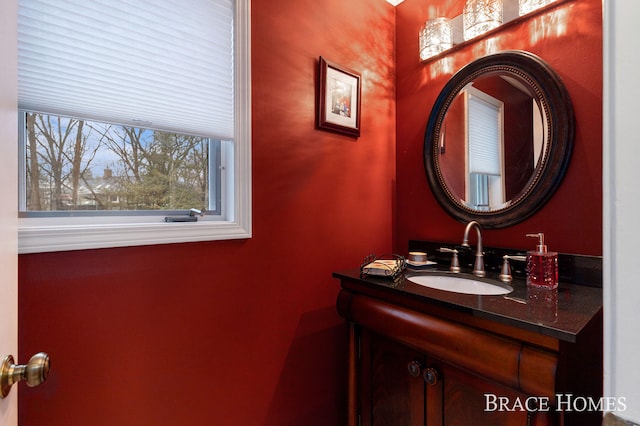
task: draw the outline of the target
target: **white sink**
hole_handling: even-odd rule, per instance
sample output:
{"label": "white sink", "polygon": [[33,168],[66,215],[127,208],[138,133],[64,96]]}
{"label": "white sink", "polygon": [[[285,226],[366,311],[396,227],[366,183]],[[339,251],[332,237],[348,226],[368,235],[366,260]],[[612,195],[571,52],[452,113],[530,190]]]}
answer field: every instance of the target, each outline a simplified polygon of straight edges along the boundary
{"label": "white sink", "polygon": [[412,282],[426,287],[458,293],[480,295],[498,295],[507,294],[513,291],[512,287],[505,284],[491,283],[457,276],[429,275],[418,275],[406,278]]}

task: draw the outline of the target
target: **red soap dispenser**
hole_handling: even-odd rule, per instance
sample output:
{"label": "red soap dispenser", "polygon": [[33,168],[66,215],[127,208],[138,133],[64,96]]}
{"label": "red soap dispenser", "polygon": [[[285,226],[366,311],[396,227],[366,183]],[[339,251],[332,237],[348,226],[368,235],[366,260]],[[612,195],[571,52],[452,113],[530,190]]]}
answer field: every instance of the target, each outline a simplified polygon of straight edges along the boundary
{"label": "red soap dispenser", "polygon": [[556,289],[558,286],[558,252],[549,252],[545,244],[543,232],[536,234],[526,234],[527,237],[539,238],[539,242],[535,251],[528,251],[526,264],[527,280],[527,285],[533,287],[549,289]]}

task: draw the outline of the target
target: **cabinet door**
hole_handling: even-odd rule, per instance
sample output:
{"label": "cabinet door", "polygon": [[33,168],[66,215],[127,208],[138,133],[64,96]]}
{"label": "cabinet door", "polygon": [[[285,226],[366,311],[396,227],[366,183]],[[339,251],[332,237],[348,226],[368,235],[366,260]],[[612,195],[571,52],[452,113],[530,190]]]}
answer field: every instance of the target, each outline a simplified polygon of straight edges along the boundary
{"label": "cabinet door", "polygon": [[[501,426],[514,426],[545,425],[552,424],[552,419],[550,413],[536,412],[536,398],[527,399],[528,396],[509,388],[478,377],[447,365],[441,362],[437,367],[441,372],[441,378],[443,385],[443,425]],[[493,404],[493,395],[508,403],[501,405],[497,402]],[[527,411],[527,403],[532,411]]]}
{"label": "cabinet door", "polygon": [[[425,383],[422,377],[422,368],[425,358],[421,353],[377,335],[363,330],[361,337],[362,350],[361,357],[361,413],[362,425],[383,426],[423,426],[425,422]],[[417,362],[419,370],[417,376],[411,374],[408,367],[410,362]]]}
{"label": "cabinet door", "polygon": [[[529,400],[529,408],[534,408],[533,412],[527,411],[527,395],[459,369],[365,329],[361,329],[358,381],[359,397],[358,411],[360,418],[359,424],[370,426],[545,426],[559,424],[553,412],[535,412],[535,403]],[[494,395],[509,403],[495,408],[490,404],[487,395]],[[418,368],[411,371],[409,363]]]}

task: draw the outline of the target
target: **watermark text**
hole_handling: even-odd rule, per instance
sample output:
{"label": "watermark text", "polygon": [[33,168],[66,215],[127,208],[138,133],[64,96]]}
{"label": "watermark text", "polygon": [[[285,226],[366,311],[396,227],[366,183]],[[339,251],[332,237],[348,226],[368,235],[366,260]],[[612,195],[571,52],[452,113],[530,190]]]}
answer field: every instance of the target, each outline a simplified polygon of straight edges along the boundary
{"label": "watermark text", "polygon": [[627,410],[626,397],[604,397],[596,398],[573,395],[574,394],[556,394],[554,398],[538,396],[531,396],[523,398],[502,396],[490,393],[484,394],[485,400],[485,412],[504,411],[511,412],[515,411],[538,412],[547,412],[551,411],[566,412],[580,412],[595,411],[604,412],[613,411],[622,412]]}

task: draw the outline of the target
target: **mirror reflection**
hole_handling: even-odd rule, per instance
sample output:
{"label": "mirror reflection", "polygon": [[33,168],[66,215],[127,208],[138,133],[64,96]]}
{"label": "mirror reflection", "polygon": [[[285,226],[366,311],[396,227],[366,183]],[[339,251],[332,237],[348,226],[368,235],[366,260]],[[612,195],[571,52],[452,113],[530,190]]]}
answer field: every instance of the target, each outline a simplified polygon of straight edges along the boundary
{"label": "mirror reflection", "polygon": [[470,209],[482,211],[498,210],[504,208],[525,189],[539,163],[544,145],[545,132],[543,116],[537,99],[527,83],[516,75],[501,71],[477,78],[463,87],[449,106],[443,122],[440,134],[438,158],[442,176],[452,194]]}
{"label": "mirror reflection", "polygon": [[425,171],[433,194],[442,207],[452,216],[462,222],[474,220],[488,228],[501,228],[520,222],[532,215],[553,195],[564,175],[570,159],[575,129],[573,109],[567,90],[554,70],[536,55],[523,51],[505,51],[475,60],[458,71],[445,85],[432,108],[425,133],[424,158]]}

